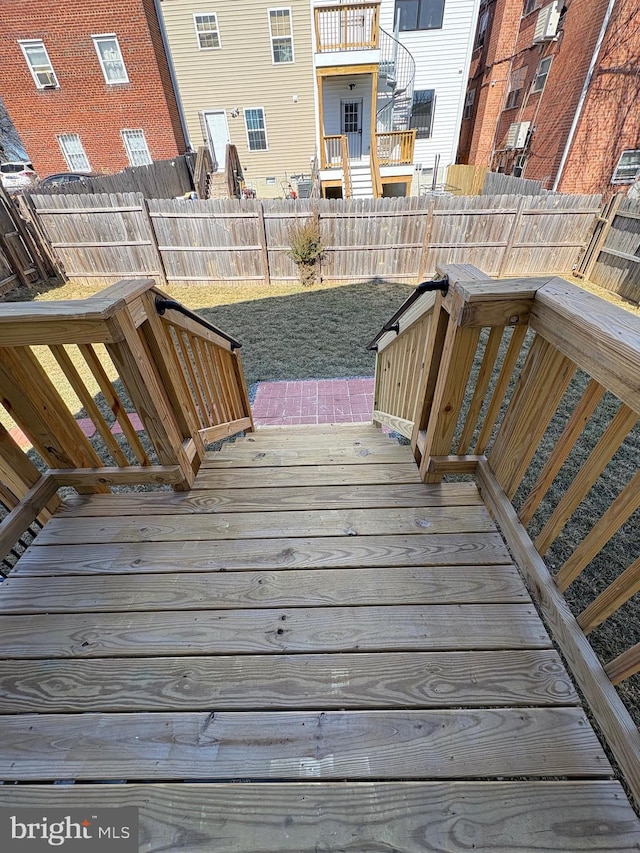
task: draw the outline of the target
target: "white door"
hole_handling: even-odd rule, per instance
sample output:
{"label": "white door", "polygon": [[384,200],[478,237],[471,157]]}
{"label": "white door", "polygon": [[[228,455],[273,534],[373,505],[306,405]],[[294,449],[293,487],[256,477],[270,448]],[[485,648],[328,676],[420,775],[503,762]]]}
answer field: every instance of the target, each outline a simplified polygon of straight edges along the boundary
{"label": "white door", "polygon": [[225,110],[219,111],[208,111],[204,113],[205,122],[209,141],[210,150],[214,167],[214,171],[224,172],[225,168],[226,145],[230,142],[228,127]]}

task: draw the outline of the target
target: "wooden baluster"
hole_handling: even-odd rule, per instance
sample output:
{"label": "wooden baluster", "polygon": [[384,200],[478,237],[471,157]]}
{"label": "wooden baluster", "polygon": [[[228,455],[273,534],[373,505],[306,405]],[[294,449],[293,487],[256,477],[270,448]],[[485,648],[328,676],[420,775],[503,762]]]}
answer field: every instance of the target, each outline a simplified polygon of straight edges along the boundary
{"label": "wooden baluster", "polygon": [[[0,422],[0,480],[11,492],[13,505],[23,498],[27,493],[39,480],[42,476],[40,472],[18,445],[4,426]],[[60,501],[56,494],[39,517],[43,524],[58,508]]]}
{"label": "wooden baluster", "polygon": [[640,642],[623,653],[607,664],[604,668],[613,685],[615,685],[637,673],[640,672]]}
{"label": "wooden baluster", "polygon": [[564,430],[530,492],[519,513],[519,518],[524,527],[529,523],[540,503],[574,446],[579,436],[605,393],[605,389],[594,380],[590,380],[584,393],[578,405],[572,414]]}
{"label": "wooden baluster", "polygon": [[589,563],[617,531],[640,506],[640,472],[639,470],[614,501],[560,569],[556,577],[556,582],[560,590],[564,591],[579,575]]}
{"label": "wooden baluster", "polygon": [[457,449],[458,454],[468,453],[484,400],[491,378],[505,327],[493,327],[490,332],[477,381],[467,415],[463,431]]}
{"label": "wooden baluster", "polygon": [[576,369],[574,363],[538,335],[533,343],[497,436],[488,458],[489,463],[509,500],[513,497],[524,475]]}
{"label": "wooden baluster", "polygon": [[599,441],[536,538],[535,545],[540,554],[545,554],[566,523],[612,458],[637,420],[637,416],[627,405],[622,405],[612,420]]}
{"label": "wooden baluster", "polygon": [[640,556],[592,602],[577,618],[578,623],[584,632],[588,634],[602,623],[634,595],[640,591]]}

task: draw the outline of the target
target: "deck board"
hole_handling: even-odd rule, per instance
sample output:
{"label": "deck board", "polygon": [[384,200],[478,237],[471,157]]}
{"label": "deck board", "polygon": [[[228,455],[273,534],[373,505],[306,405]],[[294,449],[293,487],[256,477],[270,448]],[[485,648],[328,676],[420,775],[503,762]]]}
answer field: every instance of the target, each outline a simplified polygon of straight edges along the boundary
{"label": "deck board", "polygon": [[7,780],[40,780],[52,774],[57,778],[102,779],[228,779],[244,777],[268,780],[334,780],[475,778],[480,775],[513,777],[548,776],[606,777],[612,770],[599,742],[579,708],[505,708],[423,711],[222,712],[55,715],[49,714],[5,716],[0,722],[0,776]]}
{"label": "deck board", "polygon": [[478,605],[457,604],[453,605],[424,605],[256,609],[238,610],[171,611],[133,613],[44,614],[0,616],[0,654],[2,658],[145,656],[192,654],[217,654],[307,652],[437,650],[550,648],[551,642],[533,606],[525,604]]}
{"label": "deck board", "polygon": [[[144,849],[276,853],[422,851],[535,853],[633,850],[640,846],[640,827],[579,704],[579,697],[474,486],[469,483],[424,486],[408,449],[366,426],[259,431],[208,455],[190,493],[161,492],[74,498],[46,525],[0,590],[0,780],[23,782],[0,787],[0,805],[139,805]],[[78,779],[82,785],[35,784]],[[84,784],[125,779],[127,784]]]}
{"label": "deck board", "polygon": [[286,571],[194,573],[157,575],[145,574],[124,575],[115,585],[111,576],[41,578],[16,576],[5,580],[0,598],[0,615],[39,613],[97,612],[225,609],[362,605],[445,604],[453,599],[458,603],[527,603],[529,599],[515,566],[489,566],[455,567],[402,567],[385,571],[374,569],[338,569],[313,572],[298,570]]}
{"label": "deck board", "polygon": [[594,780],[590,781],[449,782],[301,783],[243,784],[156,784],[57,786],[20,785],[7,787],[1,792],[4,803],[17,807],[56,805],[66,808],[137,806],[140,810],[140,837],[149,840],[142,850],[239,853],[319,853],[398,851],[405,853],[498,853],[638,853],[638,822],[618,782]]}
{"label": "deck board", "polygon": [[372,508],[397,508],[451,506],[481,506],[482,502],[475,484],[469,483],[452,484],[454,489],[443,489],[439,486],[431,487],[426,484],[407,484],[343,486],[339,491],[333,486],[260,487],[256,482],[253,489],[204,489],[189,493],[166,492],[122,495],[115,507],[110,495],[75,496],[67,500],[60,510],[58,516],[81,517],[140,514],[159,514],[174,515],[228,512],[241,513],[265,511]]}
{"label": "deck board", "polygon": [[577,695],[555,649],[522,651],[440,652],[220,656],[143,658],[49,659],[38,661],[0,661],[0,713],[30,713],[157,710],[262,710],[365,709],[573,705],[578,703]]}

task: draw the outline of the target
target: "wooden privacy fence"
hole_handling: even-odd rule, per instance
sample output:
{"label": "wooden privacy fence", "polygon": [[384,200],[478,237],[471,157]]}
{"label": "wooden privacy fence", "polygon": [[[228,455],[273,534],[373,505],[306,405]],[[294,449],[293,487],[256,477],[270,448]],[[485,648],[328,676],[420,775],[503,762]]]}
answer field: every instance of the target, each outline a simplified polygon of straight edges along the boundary
{"label": "wooden privacy fence", "polygon": [[378,334],[374,418],[409,435],[423,480],[437,484],[445,474],[475,474],[485,500],[522,570],[636,798],[640,799],[640,733],[620,697],[625,695],[638,719],[640,710],[636,692],[625,693],[625,681],[640,672],[639,609],[634,597],[640,587],[640,560],[637,537],[640,490],[638,455],[640,404],[640,318],[556,277],[495,280],[471,265],[451,265],[438,268],[449,284],[447,292],[423,293]]}
{"label": "wooden privacy fence", "polygon": [[598,221],[591,240],[576,272],[580,277],[585,278],[631,301],[640,302],[640,201],[628,199],[621,194],[616,194],[604,207]]}
{"label": "wooden privacy fence", "polygon": [[57,271],[54,262],[49,256],[47,243],[36,230],[32,228],[28,218],[24,218],[20,215],[18,201],[11,199],[5,189],[0,186],[0,297],[19,285],[28,287],[38,281],[56,277]]}
{"label": "wooden privacy fence", "polygon": [[438,264],[465,262],[477,264],[496,276],[545,273],[569,274],[587,245],[599,210],[600,196],[573,195],[452,197],[446,196],[353,200],[146,200],[140,194],[32,196],[39,219],[71,280],[88,280],[154,276],[164,283],[269,282],[298,280],[297,266],[289,256],[289,229],[318,212],[324,251],[320,272],[323,280],[348,281],[380,279],[414,282],[432,275]]}

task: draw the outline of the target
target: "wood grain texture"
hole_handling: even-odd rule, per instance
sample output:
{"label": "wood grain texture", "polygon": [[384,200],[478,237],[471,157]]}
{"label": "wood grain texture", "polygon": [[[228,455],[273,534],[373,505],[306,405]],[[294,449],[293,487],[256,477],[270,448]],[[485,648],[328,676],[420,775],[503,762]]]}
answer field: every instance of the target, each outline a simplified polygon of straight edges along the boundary
{"label": "wood grain texture", "polygon": [[376,569],[332,569],[316,572],[306,570],[246,572],[220,572],[154,575],[145,574],[121,576],[116,584],[110,576],[45,578],[10,576],[0,587],[0,614],[52,613],[222,609],[392,604],[507,603],[529,602],[529,596],[514,566],[448,567]]}
{"label": "wood grain texture", "polygon": [[433,486],[425,484],[407,484],[346,486],[338,490],[332,486],[257,487],[253,489],[202,489],[194,493],[174,493],[166,492],[107,495],[105,500],[93,499],[83,496],[69,496],[57,515],[75,517],[137,515],[141,513],[170,515],[239,512],[360,508],[381,508],[482,505],[476,486],[472,483],[453,483]]}
{"label": "wood grain texture", "polygon": [[102,779],[199,779],[304,780],[310,778],[343,780],[475,778],[481,765],[483,775],[523,777],[541,775],[604,777],[612,770],[581,709],[567,708],[481,710],[306,712],[117,713],[67,716],[50,714],[6,716],[0,720],[0,778],[5,780],[94,779],[97,772]]}
{"label": "wood grain texture", "polygon": [[313,569],[361,567],[510,564],[512,559],[498,533],[450,534],[430,535],[426,533],[384,536],[323,537],[233,541],[234,540],[127,543],[94,545],[89,549],[83,545],[32,545],[20,560],[11,575],[119,574],[150,572],[173,572],[308,568]]}
{"label": "wood grain texture", "polygon": [[59,806],[69,808],[136,806],[140,811],[140,837],[149,851],[186,849],[198,853],[297,853],[316,850],[325,853],[371,853],[382,849],[414,853],[496,853],[503,850],[512,853],[631,853],[639,848],[638,821],[617,781],[592,780],[588,781],[452,782],[394,782],[324,783],[313,782],[257,784],[153,784],[58,786],[30,785],[2,787],[2,805],[17,807]]}
{"label": "wood grain texture", "polygon": [[206,454],[203,463],[203,468],[212,469],[234,467],[261,467],[328,464],[333,461],[348,464],[368,464],[372,462],[379,462],[387,464],[411,462],[412,458],[410,447],[389,443],[388,446],[367,445],[360,447],[342,446],[338,445],[330,449],[299,448],[286,446],[281,448],[260,450],[243,446],[225,445],[222,450]]}
{"label": "wood grain texture", "polygon": [[189,515],[173,516],[140,514],[133,517],[102,517],[94,519],[53,517],[38,536],[40,545],[75,543],[82,540],[86,545],[114,542],[191,541],[294,537],[304,534],[311,537],[318,536],[348,537],[421,532],[428,534],[463,532],[491,532],[494,526],[486,509],[481,506],[462,507],[430,507],[424,508],[349,510],[249,512],[245,513],[221,513],[205,516]]}
{"label": "wood grain texture", "polygon": [[326,464],[310,465],[305,466],[213,469],[200,468],[191,490],[218,488],[251,489],[258,487],[303,486],[320,486],[327,485],[338,486],[375,484],[421,483],[421,481],[415,462],[390,464],[374,463],[366,465]]}
{"label": "wood grain texture", "polygon": [[89,659],[47,659],[39,661],[0,661],[0,713],[119,711],[251,710],[360,709],[575,705],[580,703],[572,684],[555,650],[499,651],[273,655]]}
{"label": "wood grain texture", "polygon": [[208,654],[361,651],[449,650],[550,648],[550,641],[532,605],[520,604],[423,605],[295,608],[128,613],[50,614],[0,616],[0,653],[2,658],[151,656]]}

